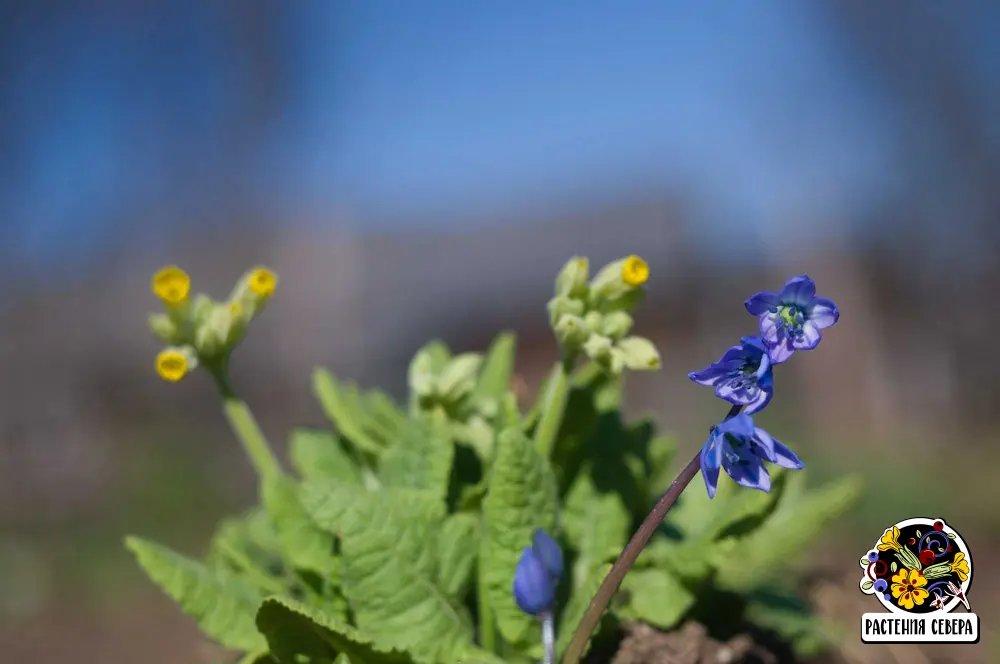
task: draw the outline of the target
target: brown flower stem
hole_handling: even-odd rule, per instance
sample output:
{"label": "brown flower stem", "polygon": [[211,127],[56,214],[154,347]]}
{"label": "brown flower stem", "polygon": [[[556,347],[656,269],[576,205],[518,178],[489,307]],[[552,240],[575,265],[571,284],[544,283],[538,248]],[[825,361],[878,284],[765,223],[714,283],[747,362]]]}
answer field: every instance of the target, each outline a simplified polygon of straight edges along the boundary
{"label": "brown flower stem", "polygon": [[[669,511],[684,490],[700,470],[700,450],[683,469],[661,497],[625,547],[601,584],[576,630],[562,659],[561,664],[577,664],[583,655],[591,635],[598,626],[603,615],[626,575]],[[742,410],[742,406],[733,405],[724,420],[734,417]]]}

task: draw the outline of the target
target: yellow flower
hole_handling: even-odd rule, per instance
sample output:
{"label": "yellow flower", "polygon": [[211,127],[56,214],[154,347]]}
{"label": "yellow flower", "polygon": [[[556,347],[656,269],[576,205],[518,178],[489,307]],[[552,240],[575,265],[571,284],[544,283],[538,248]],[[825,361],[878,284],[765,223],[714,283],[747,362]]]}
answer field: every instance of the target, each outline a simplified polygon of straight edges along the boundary
{"label": "yellow flower", "polygon": [[882,551],[893,550],[897,551],[901,548],[897,538],[900,536],[900,532],[899,528],[894,526],[891,530],[886,530],[877,546],[878,550]]}
{"label": "yellow flower", "polygon": [[275,291],[277,283],[277,277],[274,272],[266,268],[256,268],[251,273],[248,280],[249,287],[253,293],[259,297],[269,297]]}
{"label": "yellow flower", "polygon": [[892,577],[892,584],[891,591],[899,606],[907,610],[912,610],[915,605],[922,605],[925,599],[929,596],[929,592],[923,587],[927,585],[927,580],[919,570],[910,570],[903,567],[897,574]]}
{"label": "yellow flower", "polygon": [[161,378],[170,382],[176,382],[183,378],[189,371],[189,364],[187,356],[182,352],[176,349],[165,349],[159,353],[156,359],[156,369]]}
{"label": "yellow flower", "polygon": [[152,292],[169,306],[177,306],[185,301],[190,291],[190,278],[182,269],[174,265],[170,265],[159,270],[152,279]]}
{"label": "yellow flower", "polygon": [[950,564],[951,571],[957,574],[962,582],[966,581],[970,571],[968,562],[965,558],[965,554],[961,552],[958,552],[953,560]]}
{"label": "yellow flower", "polygon": [[643,285],[649,278],[649,266],[643,259],[635,255],[627,257],[622,267],[622,280],[627,284],[631,286],[636,287]]}

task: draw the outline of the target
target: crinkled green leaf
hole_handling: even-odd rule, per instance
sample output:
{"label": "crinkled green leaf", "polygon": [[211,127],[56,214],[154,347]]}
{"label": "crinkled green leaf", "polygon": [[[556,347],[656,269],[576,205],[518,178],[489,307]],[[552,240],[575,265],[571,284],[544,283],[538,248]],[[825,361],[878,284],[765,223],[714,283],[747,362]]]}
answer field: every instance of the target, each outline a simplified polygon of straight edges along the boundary
{"label": "crinkled green leaf", "polygon": [[289,449],[292,465],[302,478],[327,477],[346,482],[362,484],[361,473],[356,463],[345,450],[332,432],[316,429],[299,428],[294,430],[290,436]]}
{"label": "crinkled green leaf", "polygon": [[577,554],[573,573],[574,585],[578,586],[586,582],[594,570],[610,558],[614,559],[628,540],[631,516],[618,493],[611,491],[601,492],[595,486],[588,468],[585,472],[581,473],[571,487],[565,499],[562,516],[563,527]]}
{"label": "crinkled green leaf", "polygon": [[360,451],[376,457],[390,444],[395,433],[384,419],[373,415],[369,410],[369,405],[354,385],[339,383],[329,371],[323,368],[317,368],[313,374],[313,391],[327,416],[345,438]]}
{"label": "crinkled green leaf", "polygon": [[265,647],[264,640],[255,628],[254,617],[263,596],[259,591],[225,570],[214,570],[197,561],[172,551],[163,546],[134,537],[128,537],[124,542],[152,581],[177,603],[185,614],[196,620],[204,633],[226,648],[257,653]]}
{"label": "crinkled green leaf", "polygon": [[284,582],[274,570],[281,571],[282,563],[276,541],[269,539],[261,542],[255,528],[262,528],[258,522],[262,516],[265,521],[267,516],[256,510],[245,517],[226,519],[221,522],[211,540],[205,563],[214,569],[222,569],[233,573],[262,592],[267,593],[280,592],[284,590]]}
{"label": "crinkled green leaf", "polygon": [[488,397],[498,401],[506,394],[510,386],[514,371],[516,348],[516,336],[511,332],[503,332],[496,337],[487,351],[474,392],[478,397]]}
{"label": "crinkled green leaf", "polygon": [[805,471],[791,471],[789,475],[789,495],[759,527],[740,541],[738,552],[719,564],[716,578],[720,587],[739,592],[759,587],[774,575],[786,569],[790,561],[803,555],[807,549],[832,521],[849,509],[860,496],[862,485],[858,477],[846,477],[814,491],[802,492],[805,482]]}
{"label": "crinkled green leaf", "polygon": [[537,622],[517,609],[511,590],[516,565],[524,548],[530,545],[533,531],[542,527],[552,534],[555,523],[557,505],[555,479],[547,460],[542,457],[533,443],[517,427],[504,430],[499,436],[496,455],[491,471],[489,491],[483,503],[485,544],[480,562],[480,583],[483,583],[501,633],[512,644],[521,647],[537,639]]}
{"label": "crinkled green leaf", "polygon": [[271,519],[284,555],[291,565],[299,569],[310,570],[327,577],[338,575],[339,566],[334,551],[334,540],[331,534],[318,527],[312,520],[303,507],[299,495],[299,485],[289,477],[284,475],[276,475],[264,479],[262,486],[262,498],[265,508]]}
{"label": "crinkled green leaf", "polygon": [[265,637],[271,652],[281,664],[299,664],[304,657],[310,664],[331,663],[343,654],[355,664],[409,664],[415,661],[407,653],[378,643],[370,636],[359,631],[336,617],[288,597],[269,597],[264,601],[256,615],[256,624],[261,634]]}
{"label": "crinkled green leaf", "polygon": [[477,514],[467,513],[458,513],[448,517],[442,524],[437,547],[439,563],[438,568],[438,585],[448,596],[459,599],[463,597],[471,585],[480,543],[480,518]]}
{"label": "crinkled green leaf", "polygon": [[669,629],[675,626],[695,601],[695,595],[665,569],[645,569],[633,570],[624,578],[621,588],[625,600],[623,604],[616,609],[616,613],[624,619],[644,622],[662,629]]}
{"label": "crinkled green leaf", "polygon": [[403,429],[396,444],[385,453],[380,462],[379,474],[384,486],[424,490],[444,501],[447,496],[452,465],[455,454],[455,447],[450,435],[447,418],[439,409],[411,423]]}
{"label": "crinkled green leaf", "polygon": [[323,527],[337,533],[341,543],[342,589],[353,611],[358,628],[386,647],[409,652],[416,660],[426,662],[451,661],[472,644],[473,632],[471,622],[463,610],[454,604],[436,582],[438,559],[436,547],[445,506],[437,496],[422,491],[388,487],[378,492],[367,492],[360,488],[324,480],[310,480],[303,487],[303,502],[311,516]]}
{"label": "crinkled green leaf", "polygon": [[[576,628],[582,619],[591,601],[596,594],[602,582],[612,567],[609,563],[600,566],[591,572],[587,579],[572,592],[568,601],[560,616],[556,647],[556,657],[557,661],[561,658],[569,644]],[[586,652],[590,645],[589,640],[587,646],[582,655],[586,655]]]}

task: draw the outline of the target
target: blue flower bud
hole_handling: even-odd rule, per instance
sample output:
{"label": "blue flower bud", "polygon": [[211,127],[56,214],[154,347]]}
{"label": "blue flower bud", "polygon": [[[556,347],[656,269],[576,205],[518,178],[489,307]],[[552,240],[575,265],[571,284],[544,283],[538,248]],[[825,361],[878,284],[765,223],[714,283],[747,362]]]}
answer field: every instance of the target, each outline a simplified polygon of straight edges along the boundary
{"label": "blue flower bud", "polygon": [[563,558],[561,549],[554,539],[543,530],[539,528],[534,531],[532,539],[532,547],[535,553],[539,558],[547,571],[555,579],[561,578],[563,572]]}
{"label": "blue flower bud", "polygon": [[531,547],[526,547],[523,552],[516,568],[513,584],[513,594],[518,607],[524,612],[530,615],[538,615],[552,608],[555,598],[556,581],[547,569],[538,553]]}

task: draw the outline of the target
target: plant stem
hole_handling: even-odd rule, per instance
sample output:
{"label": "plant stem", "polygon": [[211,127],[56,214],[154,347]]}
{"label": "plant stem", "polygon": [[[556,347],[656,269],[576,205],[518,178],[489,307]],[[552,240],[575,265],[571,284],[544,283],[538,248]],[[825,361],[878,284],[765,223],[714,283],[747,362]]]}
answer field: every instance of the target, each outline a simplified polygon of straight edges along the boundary
{"label": "plant stem", "polygon": [[[644,520],[605,577],[576,630],[560,664],[578,664],[593,632],[597,628],[604,613],[628,572],[663,520],[682,492],[700,470],[700,449],[678,475]],[[737,415],[743,407],[733,405],[726,417],[727,420]]]}
{"label": "plant stem", "polygon": [[246,403],[235,394],[228,380],[225,365],[208,367],[215,381],[223,399],[223,410],[230,425],[245,451],[259,477],[263,478],[278,475],[282,472],[278,461]]}
{"label": "plant stem", "polygon": [[575,358],[567,353],[561,361],[554,366],[548,384],[541,413],[541,417],[535,432],[535,443],[538,449],[545,458],[549,458],[552,452],[564,414],[569,394],[569,375]]}
{"label": "plant stem", "polygon": [[554,619],[551,612],[547,612],[542,615],[542,636],[544,651],[544,655],[543,664],[554,664],[555,650],[555,640]]}

